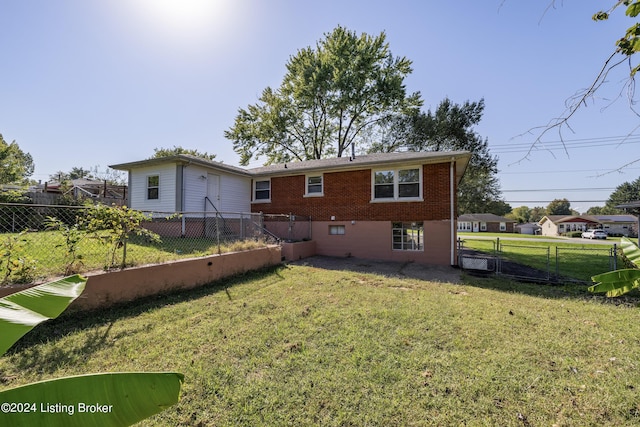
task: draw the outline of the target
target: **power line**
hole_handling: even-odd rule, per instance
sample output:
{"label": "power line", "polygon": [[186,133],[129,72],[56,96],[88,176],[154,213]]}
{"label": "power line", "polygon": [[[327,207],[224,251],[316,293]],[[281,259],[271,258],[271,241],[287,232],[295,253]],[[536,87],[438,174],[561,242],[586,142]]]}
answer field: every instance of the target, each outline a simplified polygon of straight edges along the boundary
{"label": "power line", "polygon": [[544,151],[563,151],[572,149],[593,148],[612,146],[619,146],[631,144],[640,144],[640,136],[620,136],[616,137],[609,137],[567,140],[564,141],[560,140],[544,142],[530,143],[517,143],[495,144],[490,144],[489,147],[492,153],[503,154]]}
{"label": "power line", "polygon": [[[523,172],[525,171],[513,172],[499,171],[499,175],[510,175],[527,174],[525,175],[534,174],[555,174],[578,173],[600,173],[604,171],[609,171],[609,169],[584,169],[580,170],[561,170],[539,171],[535,171]],[[624,170],[640,170],[640,168],[634,168],[629,167]]]}
{"label": "power line", "polygon": [[509,192],[555,192],[565,192],[588,191],[614,191],[616,188],[570,188],[568,189],[519,189],[505,190],[501,190],[502,193]]}

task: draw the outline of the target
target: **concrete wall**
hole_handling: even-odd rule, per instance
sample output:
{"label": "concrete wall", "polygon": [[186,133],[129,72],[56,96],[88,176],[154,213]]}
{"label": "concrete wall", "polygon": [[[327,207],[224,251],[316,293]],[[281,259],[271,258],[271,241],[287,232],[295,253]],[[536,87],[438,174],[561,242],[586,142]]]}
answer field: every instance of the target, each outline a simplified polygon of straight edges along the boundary
{"label": "concrete wall", "polygon": [[[132,301],[139,298],[165,293],[182,289],[190,289],[213,282],[220,279],[253,270],[276,265],[281,262],[281,249],[277,245],[248,251],[228,253],[149,266],[136,267],[118,271],[87,275],[88,279],[84,293],[70,306],[71,310],[84,310],[108,307],[115,304]],[[22,290],[31,286],[0,288],[0,297]]]}
{"label": "concrete wall", "polygon": [[316,255],[316,241],[305,241],[303,242],[282,242],[282,256],[285,260],[289,261],[293,261],[309,257]]}
{"label": "concrete wall", "polygon": [[[340,257],[354,257],[373,260],[377,259],[404,262],[411,261],[426,264],[451,265],[451,230],[449,221],[424,221],[424,251],[404,251],[392,249],[392,222],[388,221],[314,221],[312,229],[313,240],[316,244],[316,254],[320,255]],[[330,225],[345,225],[345,235],[329,235],[329,229]],[[454,253],[454,263],[457,258]]]}

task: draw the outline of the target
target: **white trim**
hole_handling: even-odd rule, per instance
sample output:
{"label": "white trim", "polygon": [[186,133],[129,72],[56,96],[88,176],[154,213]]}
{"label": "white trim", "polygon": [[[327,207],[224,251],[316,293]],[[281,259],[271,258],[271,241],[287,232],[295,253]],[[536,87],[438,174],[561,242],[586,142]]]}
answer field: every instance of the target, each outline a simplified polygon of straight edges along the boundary
{"label": "white trim", "polygon": [[[310,173],[305,175],[305,190],[304,197],[323,197],[324,195],[324,174],[322,173]],[[318,193],[309,193],[309,178],[317,178],[315,177],[320,177],[320,183],[321,191]],[[314,185],[319,185],[317,184],[311,184]]]}
{"label": "white trim", "polygon": [[450,190],[450,219],[451,223],[450,228],[451,237],[450,248],[450,265],[456,265],[455,253],[456,251],[456,240],[455,211],[454,179],[455,177],[455,160],[452,158],[450,165],[450,184],[449,182]]}
{"label": "white trim", "polygon": [[[383,168],[371,169],[371,196],[370,201],[371,203],[398,202],[423,202],[423,189],[424,185],[423,174],[423,169],[422,165],[410,165],[408,166],[404,166],[392,168]],[[416,170],[417,169],[419,174],[418,183],[419,195],[416,197],[399,197],[399,189],[401,184],[399,182],[399,172],[406,170]],[[379,172],[393,172],[393,188],[394,196],[386,198],[375,198],[375,189],[376,185],[375,180],[375,175]]]}
{"label": "white trim", "polygon": [[[271,203],[272,191],[271,179],[269,178],[267,179],[254,179],[252,182],[252,203]],[[257,199],[256,196],[256,190],[257,192],[256,186],[258,182],[268,182],[269,184],[269,189],[268,187],[269,194],[269,198],[267,199]],[[267,189],[261,189],[258,191],[264,191]]]}
{"label": "white trim", "polygon": [[[160,200],[160,174],[158,173],[151,173],[153,174],[149,174],[145,175],[145,200]],[[149,178],[151,178],[152,177],[156,177],[158,182],[156,186],[150,186],[149,183]],[[149,198],[149,190],[152,189],[156,189],[157,193],[157,197],[153,198]]]}

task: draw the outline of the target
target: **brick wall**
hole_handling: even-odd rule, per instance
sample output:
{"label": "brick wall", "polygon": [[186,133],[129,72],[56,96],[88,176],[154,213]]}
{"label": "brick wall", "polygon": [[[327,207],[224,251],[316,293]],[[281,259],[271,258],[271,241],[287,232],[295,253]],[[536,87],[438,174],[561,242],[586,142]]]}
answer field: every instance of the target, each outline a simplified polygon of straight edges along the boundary
{"label": "brick wall", "polygon": [[277,213],[291,213],[299,215],[311,216],[312,220],[329,221],[333,215],[337,221],[358,220],[387,221],[426,221],[450,219],[450,196],[449,189],[450,163],[444,163],[423,165],[423,202],[379,202],[371,203],[371,169],[327,173],[323,175],[324,197],[305,197],[305,174],[271,178],[271,203],[252,203],[252,212]]}

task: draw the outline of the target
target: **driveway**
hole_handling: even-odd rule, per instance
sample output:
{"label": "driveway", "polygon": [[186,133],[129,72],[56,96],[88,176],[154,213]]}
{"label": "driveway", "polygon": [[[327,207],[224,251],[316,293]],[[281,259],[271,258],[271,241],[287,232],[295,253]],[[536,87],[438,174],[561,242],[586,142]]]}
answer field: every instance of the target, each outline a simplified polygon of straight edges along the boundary
{"label": "driveway", "polygon": [[370,273],[377,274],[389,277],[406,278],[410,278],[429,281],[449,283],[461,283],[461,270],[450,266],[430,265],[411,262],[404,262],[382,261],[363,259],[351,257],[350,258],[319,256],[314,256],[300,260],[291,262],[292,265],[301,265],[330,270],[340,270],[364,273]]}

